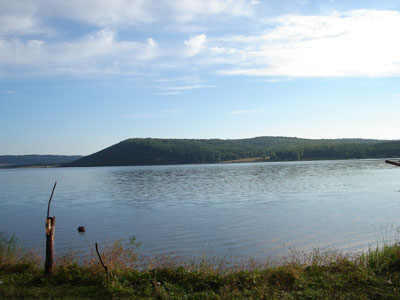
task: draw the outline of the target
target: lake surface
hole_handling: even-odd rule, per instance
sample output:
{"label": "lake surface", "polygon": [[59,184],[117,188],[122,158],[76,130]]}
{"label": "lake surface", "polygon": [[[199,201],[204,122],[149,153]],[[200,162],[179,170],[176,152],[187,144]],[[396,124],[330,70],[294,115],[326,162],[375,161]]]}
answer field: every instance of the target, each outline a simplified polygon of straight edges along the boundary
{"label": "lake surface", "polygon": [[[51,207],[51,215],[56,216],[56,253],[60,253],[71,250],[88,253],[96,241],[104,246],[118,239],[125,241],[134,234],[142,245],[139,249],[142,253],[155,256],[160,254],[199,257],[204,255],[222,257],[228,253],[233,257],[274,258],[293,250],[309,252],[316,248],[342,250],[348,252],[374,247],[383,240],[390,242],[397,237],[400,224],[400,168],[385,164],[383,160],[349,160],[341,161],[284,162],[264,163],[163,166],[27,169],[0,169],[0,231],[14,233],[28,247],[44,248],[45,240],[44,225],[49,197],[55,180],[57,184]],[[83,235],[76,232],[79,225],[85,226],[87,231]]]}

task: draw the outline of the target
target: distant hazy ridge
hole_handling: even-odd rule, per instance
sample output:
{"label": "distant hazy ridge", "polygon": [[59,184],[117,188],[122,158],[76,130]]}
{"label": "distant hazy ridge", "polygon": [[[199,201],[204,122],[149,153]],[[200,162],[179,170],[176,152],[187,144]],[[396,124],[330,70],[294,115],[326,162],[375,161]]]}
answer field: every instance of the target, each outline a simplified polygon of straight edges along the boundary
{"label": "distant hazy ridge", "polygon": [[78,155],[71,156],[63,155],[2,155],[0,158],[0,165],[23,166],[30,166],[53,165],[58,165],[68,163],[83,157]]}
{"label": "distant hazy ridge", "polygon": [[169,139],[139,138],[129,139],[90,155],[84,157],[70,163],[66,166],[100,166],[143,165],[188,164],[203,163],[214,163],[239,159],[261,157],[275,161],[325,159],[379,158],[392,157],[400,157],[400,141],[356,139],[306,139],[287,137],[258,137],[254,138],[229,140],[213,139]]}

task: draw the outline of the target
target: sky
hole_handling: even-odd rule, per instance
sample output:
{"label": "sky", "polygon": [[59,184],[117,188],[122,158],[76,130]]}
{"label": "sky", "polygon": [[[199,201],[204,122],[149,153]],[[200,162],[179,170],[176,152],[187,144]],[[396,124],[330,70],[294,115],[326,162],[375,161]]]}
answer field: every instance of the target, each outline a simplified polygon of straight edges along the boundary
{"label": "sky", "polygon": [[233,139],[261,136],[286,136],[308,138],[357,138],[400,139],[400,0],[360,1],[336,0],[175,0],[0,0],[0,155],[15,154],[43,154],[88,155],[128,138],[142,137],[163,138],[210,138]]}

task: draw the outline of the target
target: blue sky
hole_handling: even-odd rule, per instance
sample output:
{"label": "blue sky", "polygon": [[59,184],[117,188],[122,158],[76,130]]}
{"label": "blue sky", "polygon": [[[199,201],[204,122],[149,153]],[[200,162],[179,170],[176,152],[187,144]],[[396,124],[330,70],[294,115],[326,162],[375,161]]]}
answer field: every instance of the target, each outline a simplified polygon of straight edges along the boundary
{"label": "blue sky", "polygon": [[68,0],[0,0],[0,154],[89,154],[128,138],[139,137],[184,138],[241,138],[259,136],[294,136],[308,138],[361,138],[400,139],[400,36],[400,1],[319,1],[295,0],[291,1],[221,0]]}

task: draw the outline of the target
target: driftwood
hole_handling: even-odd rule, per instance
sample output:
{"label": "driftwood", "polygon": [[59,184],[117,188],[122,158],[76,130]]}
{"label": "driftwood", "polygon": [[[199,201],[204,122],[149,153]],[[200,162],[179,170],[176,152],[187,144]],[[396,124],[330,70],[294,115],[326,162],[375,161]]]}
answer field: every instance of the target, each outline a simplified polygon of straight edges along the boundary
{"label": "driftwood", "polygon": [[400,168],[400,161],[396,162],[396,161],[389,160],[385,160],[385,163],[391,164],[397,166],[399,166]]}
{"label": "driftwood", "polygon": [[48,204],[47,214],[47,218],[45,223],[46,227],[46,250],[45,271],[45,276],[47,277],[51,277],[53,272],[54,252],[54,248],[55,226],[55,216],[51,217],[49,216],[50,214],[50,205],[56,186],[57,182],[55,182],[50,198]]}

